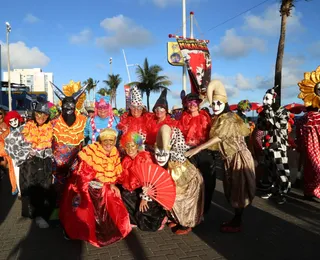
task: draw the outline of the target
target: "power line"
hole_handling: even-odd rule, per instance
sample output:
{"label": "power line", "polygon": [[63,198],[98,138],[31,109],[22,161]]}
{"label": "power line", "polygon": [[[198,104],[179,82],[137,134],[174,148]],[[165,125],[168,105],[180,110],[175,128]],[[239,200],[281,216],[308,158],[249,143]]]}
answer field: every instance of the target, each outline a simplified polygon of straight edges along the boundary
{"label": "power line", "polygon": [[238,14],[233,17],[232,17],[225,21],[209,29],[208,31],[210,31],[230,21],[246,13],[247,12],[248,12],[257,7],[269,1],[270,0],[266,0],[262,2],[242,12]]}

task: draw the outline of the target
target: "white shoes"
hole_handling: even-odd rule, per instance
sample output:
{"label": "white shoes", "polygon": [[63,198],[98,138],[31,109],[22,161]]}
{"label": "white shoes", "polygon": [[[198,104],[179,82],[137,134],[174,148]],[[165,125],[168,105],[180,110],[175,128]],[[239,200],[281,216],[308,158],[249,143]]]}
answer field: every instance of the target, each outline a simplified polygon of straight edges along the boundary
{"label": "white shoes", "polygon": [[35,221],[39,228],[49,228],[49,224],[41,217],[36,217]]}

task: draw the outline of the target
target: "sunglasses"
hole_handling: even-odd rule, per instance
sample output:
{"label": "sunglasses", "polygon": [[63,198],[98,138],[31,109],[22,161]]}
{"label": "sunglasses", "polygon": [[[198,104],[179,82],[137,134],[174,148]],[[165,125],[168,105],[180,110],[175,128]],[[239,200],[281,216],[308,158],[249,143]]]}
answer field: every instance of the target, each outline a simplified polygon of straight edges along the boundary
{"label": "sunglasses", "polygon": [[0,115],[3,115],[2,111],[1,113],[0,111]]}

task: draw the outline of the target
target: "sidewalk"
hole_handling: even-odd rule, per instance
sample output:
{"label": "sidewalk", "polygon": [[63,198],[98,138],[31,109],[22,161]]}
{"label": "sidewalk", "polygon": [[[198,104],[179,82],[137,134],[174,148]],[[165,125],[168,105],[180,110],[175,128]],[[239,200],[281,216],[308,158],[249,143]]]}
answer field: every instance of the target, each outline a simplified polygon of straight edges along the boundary
{"label": "sidewalk", "polygon": [[96,260],[119,259],[127,260],[132,259],[141,260],[146,259],[150,260],[183,259],[254,259],[279,259],[283,260],[290,259],[319,259],[320,223],[320,204],[303,201],[301,191],[293,190],[289,196],[286,204],[280,205],[256,197],[252,206],[245,211],[244,218],[244,229],[242,233],[234,234],[223,234],[218,231],[220,223],[232,217],[232,211],[223,194],[221,181],[218,180],[211,211],[204,221],[187,236],[178,236],[173,234],[169,228],[154,233],[142,232],[136,229],[124,240],[103,248],[96,248],[87,243],[78,241],[68,241],[64,239],[60,228],[40,229],[30,220],[20,218],[20,201],[14,199],[10,192],[10,184],[5,178],[0,185],[0,259],[45,260],[55,259],[60,260]]}

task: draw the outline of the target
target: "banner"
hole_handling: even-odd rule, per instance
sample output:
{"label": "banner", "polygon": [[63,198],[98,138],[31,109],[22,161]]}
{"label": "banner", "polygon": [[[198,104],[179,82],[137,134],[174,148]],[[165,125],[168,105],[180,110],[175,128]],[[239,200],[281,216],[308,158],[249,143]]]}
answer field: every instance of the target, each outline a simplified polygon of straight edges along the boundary
{"label": "banner", "polygon": [[169,64],[173,65],[174,66],[183,66],[184,64],[184,62],[183,57],[179,48],[179,46],[177,42],[168,42],[167,45],[167,57]]}
{"label": "banner", "polygon": [[205,41],[201,41],[194,39],[177,39],[177,42],[181,51],[184,61],[187,67],[190,79],[191,85],[191,92],[196,93],[202,96],[202,97],[206,97],[206,91],[209,84],[211,80],[211,59],[207,44]]}
{"label": "banner", "polygon": [[130,102],[130,86],[128,85],[124,85],[125,98],[126,104],[126,108],[127,112],[129,110]]}

